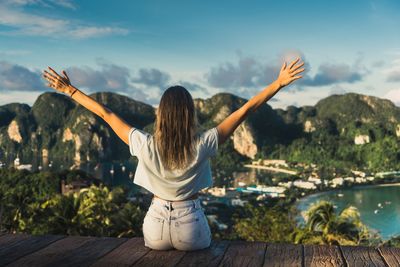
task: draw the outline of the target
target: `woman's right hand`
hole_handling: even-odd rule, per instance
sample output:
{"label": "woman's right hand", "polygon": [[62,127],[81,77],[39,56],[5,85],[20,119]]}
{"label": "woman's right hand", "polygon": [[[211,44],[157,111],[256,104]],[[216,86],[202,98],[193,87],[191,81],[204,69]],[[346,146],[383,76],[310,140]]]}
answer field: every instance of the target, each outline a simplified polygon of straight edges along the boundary
{"label": "woman's right hand", "polygon": [[304,61],[299,64],[297,64],[301,58],[297,58],[297,59],[292,62],[291,62],[289,66],[286,66],[286,62],[284,62],[280,70],[279,76],[278,77],[276,81],[278,84],[280,88],[286,86],[295,80],[302,78],[302,75],[297,75],[299,74],[305,70],[305,68],[300,68],[304,65]]}

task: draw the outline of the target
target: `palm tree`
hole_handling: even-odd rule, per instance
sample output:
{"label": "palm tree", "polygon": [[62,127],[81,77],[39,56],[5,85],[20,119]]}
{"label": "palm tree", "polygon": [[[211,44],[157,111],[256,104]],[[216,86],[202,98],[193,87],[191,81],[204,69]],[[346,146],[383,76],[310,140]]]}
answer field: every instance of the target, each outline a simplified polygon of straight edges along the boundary
{"label": "palm tree", "polygon": [[344,209],[338,214],[336,214],[335,209],[332,203],[327,201],[320,201],[311,206],[306,213],[305,218],[306,222],[305,227],[296,237],[296,242],[307,243],[346,245],[357,245],[364,241],[369,240],[370,234],[366,226],[361,222],[360,215],[356,207],[351,206]]}

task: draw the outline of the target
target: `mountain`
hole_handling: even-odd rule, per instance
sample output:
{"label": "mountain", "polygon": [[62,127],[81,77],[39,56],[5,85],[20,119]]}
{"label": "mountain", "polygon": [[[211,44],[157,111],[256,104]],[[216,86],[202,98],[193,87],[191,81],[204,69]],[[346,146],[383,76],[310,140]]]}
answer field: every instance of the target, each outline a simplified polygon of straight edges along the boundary
{"label": "mountain", "polygon": [[315,106],[295,107],[289,107],[285,110],[276,110],[287,124],[296,125],[303,130],[295,138],[291,140],[289,145],[280,148],[280,156],[291,160],[316,162],[320,164],[350,168],[355,167],[361,167],[378,170],[385,169],[398,169],[400,160],[399,146],[400,130],[400,108],[394,105],[391,101],[375,97],[352,93],[341,95],[333,95],[319,101]]}
{"label": "mountain", "polygon": [[[314,106],[295,107],[290,105],[287,109],[274,109],[267,104],[261,106],[242,123],[227,142],[220,147],[219,157],[215,159],[214,167],[233,168],[245,160],[261,157],[281,158],[296,161],[310,162],[337,167],[397,168],[400,161],[399,147],[400,129],[400,108],[394,105],[391,101],[369,96],[352,93],[342,95],[333,95],[321,100]],[[44,93],[38,97],[32,107],[25,104],[13,103],[0,106],[0,159],[14,157],[18,153],[23,160],[29,161],[32,157],[55,158],[77,163],[88,160],[102,161],[119,160],[130,158],[128,148],[104,121],[64,95],[56,93]],[[103,92],[90,95],[108,107],[133,126],[152,132],[156,109],[149,105],[115,93]],[[207,99],[194,99],[199,121],[203,129],[213,127],[244,104],[247,100],[228,93],[219,93]]]}
{"label": "mountain", "polygon": [[[114,134],[112,130],[103,120],[68,97],[57,93],[44,93],[38,97],[32,107],[25,104],[12,103],[0,107],[0,158],[14,157],[18,154],[23,161],[28,162],[34,157],[53,158],[77,163],[88,160],[97,160],[106,161],[127,159],[129,155],[126,145]],[[102,92],[89,95],[107,106],[122,117],[129,123],[141,128],[153,122],[155,118],[153,106],[114,93]]]}

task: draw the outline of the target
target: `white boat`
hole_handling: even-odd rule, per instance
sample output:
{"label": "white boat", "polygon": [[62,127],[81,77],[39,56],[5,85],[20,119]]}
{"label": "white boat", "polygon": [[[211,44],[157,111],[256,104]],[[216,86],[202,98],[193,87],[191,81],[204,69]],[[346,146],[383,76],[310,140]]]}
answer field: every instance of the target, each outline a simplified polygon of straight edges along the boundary
{"label": "white boat", "polygon": [[20,165],[20,160],[18,156],[17,157],[16,159],[15,157],[14,164],[16,166]]}
{"label": "white boat", "polygon": [[380,210],[374,210],[374,212],[376,215],[379,211]]}
{"label": "white boat", "polygon": [[337,196],[339,197],[343,197],[345,195],[341,193],[338,193]]}
{"label": "white boat", "polygon": [[32,164],[22,164],[15,167],[19,170],[21,170],[23,169],[31,171],[32,167]]}

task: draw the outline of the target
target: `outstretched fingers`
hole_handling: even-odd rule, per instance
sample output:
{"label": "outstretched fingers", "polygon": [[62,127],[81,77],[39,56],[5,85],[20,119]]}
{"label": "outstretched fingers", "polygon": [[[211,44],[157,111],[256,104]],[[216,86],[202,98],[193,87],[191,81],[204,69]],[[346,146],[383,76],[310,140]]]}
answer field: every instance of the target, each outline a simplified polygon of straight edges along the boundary
{"label": "outstretched fingers", "polygon": [[304,68],[300,68],[302,69],[298,69],[292,72],[291,71],[291,75],[293,75],[293,76],[302,72],[306,69]]}
{"label": "outstretched fingers", "polygon": [[68,75],[67,74],[65,70],[63,70],[62,73],[67,80],[69,81],[70,80]]}
{"label": "outstretched fingers", "polygon": [[291,70],[294,65],[300,60],[299,56],[297,59],[292,62],[291,63],[289,66],[289,70]]}
{"label": "outstretched fingers", "polygon": [[292,73],[296,71],[302,67],[304,66],[304,62],[301,63],[296,65],[292,67],[289,71],[289,73]]}
{"label": "outstretched fingers", "polygon": [[286,63],[285,61],[282,65],[280,72],[281,70],[281,72],[286,69]]}
{"label": "outstretched fingers", "polygon": [[52,74],[56,77],[61,77],[57,72],[50,67],[47,68],[52,72]]}
{"label": "outstretched fingers", "polygon": [[299,79],[303,77],[302,75],[300,75],[292,77],[292,81]]}
{"label": "outstretched fingers", "polygon": [[55,78],[46,73],[44,73],[43,76],[47,81],[51,82],[55,82]]}
{"label": "outstretched fingers", "polygon": [[55,75],[45,70],[44,69],[44,73],[45,77],[47,77],[52,80],[55,81],[60,80],[60,77],[59,76],[55,76]]}

